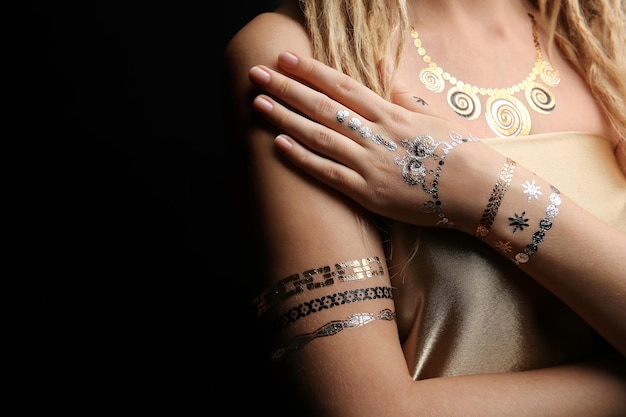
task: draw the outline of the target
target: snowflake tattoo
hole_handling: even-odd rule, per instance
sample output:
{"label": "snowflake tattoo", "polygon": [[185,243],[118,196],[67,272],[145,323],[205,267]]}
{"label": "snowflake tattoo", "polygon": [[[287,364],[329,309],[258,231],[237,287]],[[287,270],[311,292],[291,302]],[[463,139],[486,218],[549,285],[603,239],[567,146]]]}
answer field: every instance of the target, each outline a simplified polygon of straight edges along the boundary
{"label": "snowflake tattoo", "polygon": [[538,199],[541,194],[542,196],[542,192],[540,190],[541,187],[535,183],[535,179],[532,179],[532,182],[526,181],[522,186],[524,189],[523,193],[528,194],[528,200],[526,201],[530,202],[532,198]]}
{"label": "snowflake tattoo", "polygon": [[513,233],[515,233],[518,229],[522,231],[524,230],[524,227],[528,227],[530,225],[527,223],[529,219],[525,218],[525,211],[520,214],[519,216],[516,212],[513,217],[509,217],[508,220],[510,221],[509,226],[513,226]]}
{"label": "snowflake tattoo", "polygon": [[512,247],[509,241],[505,242],[501,241],[497,241],[495,245],[495,248],[499,250],[503,253],[508,253],[512,252]]}

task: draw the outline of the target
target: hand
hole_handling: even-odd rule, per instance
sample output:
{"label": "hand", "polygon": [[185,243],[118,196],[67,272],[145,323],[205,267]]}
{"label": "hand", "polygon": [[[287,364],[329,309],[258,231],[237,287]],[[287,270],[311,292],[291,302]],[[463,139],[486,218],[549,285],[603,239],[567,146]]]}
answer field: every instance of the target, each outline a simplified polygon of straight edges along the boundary
{"label": "hand", "polygon": [[[250,80],[270,95],[260,95],[254,99],[254,107],[272,123],[286,133],[276,137],[276,146],[293,163],[320,181],[345,194],[367,209],[382,215],[414,224],[426,226],[446,225],[470,232],[480,214],[485,200],[474,203],[467,185],[481,188],[487,196],[504,157],[481,143],[458,124],[424,113],[424,106],[417,105],[407,92],[400,89],[394,91],[394,100],[405,106],[388,102],[366,87],[345,75],[313,59],[298,57],[290,53],[281,53],[278,62],[285,75],[263,66],[253,67],[250,71]],[[472,163],[480,157],[481,164]]]}

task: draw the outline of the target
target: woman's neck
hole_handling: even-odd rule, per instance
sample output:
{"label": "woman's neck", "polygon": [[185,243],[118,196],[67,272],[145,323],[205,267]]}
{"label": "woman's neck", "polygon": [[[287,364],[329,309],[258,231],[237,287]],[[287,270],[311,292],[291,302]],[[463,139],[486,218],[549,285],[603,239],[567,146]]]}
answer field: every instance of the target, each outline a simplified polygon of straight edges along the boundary
{"label": "woman's neck", "polygon": [[421,26],[429,26],[447,28],[451,30],[458,27],[463,31],[471,27],[475,30],[484,30],[493,34],[498,35],[511,30],[513,20],[520,17],[524,18],[527,13],[534,10],[527,0],[415,0],[409,2],[409,13],[413,24]]}

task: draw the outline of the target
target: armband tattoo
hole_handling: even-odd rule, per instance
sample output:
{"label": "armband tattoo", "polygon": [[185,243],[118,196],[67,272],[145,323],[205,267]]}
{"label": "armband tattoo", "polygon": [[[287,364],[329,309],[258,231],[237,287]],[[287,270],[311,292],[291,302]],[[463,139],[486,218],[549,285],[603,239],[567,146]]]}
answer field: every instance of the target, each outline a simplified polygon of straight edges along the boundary
{"label": "armband tattoo", "polygon": [[274,362],[282,359],[288,353],[299,349],[314,339],[320,337],[333,336],[346,329],[359,327],[377,320],[382,320],[391,321],[395,320],[395,312],[389,309],[385,309],[375,313],[356,313],[342,320],[337,320],[327,323],[311,333],[300,335],[295,338],[287,345],[280,346],[273,351],[271,358]]}
{"label": "armband tattoo", "polygon": [[276,283],[263,291],[256,297],[252,301],[257,310],[257,316],[261,315],[270,309],[277,303],[302,292],[332,285],[336,282],[349,282],[367,279],[375,276],[384,275],[381,260],[377,257],[370,257],[359,260],[354,260],[336,263],[334,269],[329,266],[325,266],[304,271],[302,275],[298,274],[294,274]]}
{"label": "armband tattoo", "polygon": [[504,196],[510,185],[515,170],[516,164],[512,159],[507,158],[499,175],[499,178],[493,188],[489,199],[475,232],[475,236],[479,238],[484,238],[488,234],[496,216]]}
{"label": "armband tattoo", "polygon": [[290,309],[269,323],[265,329],[268,334],[273,334],[302,318],[314,313],[351,303],[379,299],[393,299],[392,287],[382,286],[377,287],[372,287],[349,290],[319,297],[303,303]]}

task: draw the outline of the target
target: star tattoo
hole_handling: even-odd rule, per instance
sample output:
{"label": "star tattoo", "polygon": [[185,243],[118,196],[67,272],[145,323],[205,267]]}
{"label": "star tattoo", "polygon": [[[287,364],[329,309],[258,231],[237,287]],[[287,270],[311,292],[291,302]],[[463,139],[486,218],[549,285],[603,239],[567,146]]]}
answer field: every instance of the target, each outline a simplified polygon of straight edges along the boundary
{"label": "star tattoo", "polygon": [[529,219],[525,218],[525,211],[520,214],[519,216],[516,212],[513,217],[509,217],[508,220],[510,221],[509,226],[513,226],[513,233],[515,233],[518,229],[523,232],[524,228],[524,227],[528,227],[530,225],[527,223]]}
{"label": "star tattoo", "polygon": [[503,242],[504,241],[499,241],[495,243],[495,248],[499,250],[503,253],[508,253],[512,252],[512,247],[509,241]]}

